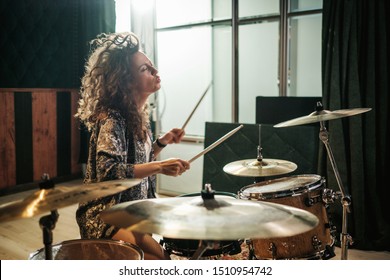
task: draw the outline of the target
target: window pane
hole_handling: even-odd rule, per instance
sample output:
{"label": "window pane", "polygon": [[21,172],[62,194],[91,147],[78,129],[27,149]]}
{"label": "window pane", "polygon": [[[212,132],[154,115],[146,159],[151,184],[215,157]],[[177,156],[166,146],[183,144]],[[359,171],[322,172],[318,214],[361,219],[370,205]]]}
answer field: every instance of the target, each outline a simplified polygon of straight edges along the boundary
{"label": "window pane", "polygon": [[289,79],[288,96],[322,96],[321,75],[321,39],[322,15],[318,15],[305,16],[299,17],[295,17],[290,20],[290,28],[289,65]]}
{"label": "window pane", "polygon": [[290,9],[289,7],[290,12],[304,11],[318,9],[322,9],[323,1],[321,0],[290,0]]}
{"label": "window pane", "polygon": [[232,15],[232,6],[230,1],[227,2],[226,0],[214,0],[213,3],[213,19],[216,20],[227,19],[231,19]]}
{"label": "window pane", "polygon": [[280,12],[279,5],[279,1],[271,0],[239,0],[239,17],[257,16],[260,15],[279,14]]}
{"label": "window pane", "polygon": [[211,0],[199,0],[195,1],[191,0],[156,0],[156,24],[157,28],[167,27],[169,26],[182,25],[202,21],[206,21],[211,20]]}
{"label": "window pane", "polygon": [[[201,157],[191,163],[191,169],[180,176],[175,177],[171,176],[167,176],[160,174],[157,175],[158,189],[159,194],[177,195],[185,193],[199,192],[202,188],[203,164],[203,157]],[[163,149],[159,155],[160,159],[177,158],[181,158],[185,160],[189,160],[204,150],[203,143],[191,143],[183,141],[179,144],[168,145],[167,147]]]}
{"label": "window pane", "polygon": [[116,32],[122,32],[131,30],[131,23],[130,12],[131,2],[127,0],[117,0],[115,1],[116,17]]}
{"label": "window pane", "polygon": [[278,52],[279,48],[279,22],[269,22],[265,23],[241,26],[239,29],[239,121],[243,123],[255,123],[255,104],[256,96],[278,96],[279,92],[278,81],[278,62],[279,56]]}
{"label": "window pane", "polygon": [[217,26],[213,28],[213,95],[213,121],[218,122],[231,122],[232,118],[232,42],[232,36],[231,27],[223,26]]}
{"label": "window pane", "polygon": [[[159,110],[159,118],[161,121],[161,131],[167,131],[174,127],[182,127],[188,117],[198,102],[203,93],[212,80],[211,35],[211,27],[197,27],[199,28],[183,29],[172,31],[161,31],[157,33],[157,46],[158,67],[162,82],[162,87],[158,94]],[[186,135],[204,135],[204,122],[211,120],[211,102],[213,92],[212,87],[193,115],[186,128]]]}

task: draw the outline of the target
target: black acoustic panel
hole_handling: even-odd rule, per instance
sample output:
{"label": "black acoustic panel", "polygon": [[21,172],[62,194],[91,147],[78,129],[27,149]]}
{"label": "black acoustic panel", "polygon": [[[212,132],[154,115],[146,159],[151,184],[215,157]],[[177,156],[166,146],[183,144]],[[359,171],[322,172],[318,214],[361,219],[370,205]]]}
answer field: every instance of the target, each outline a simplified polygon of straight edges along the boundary
{"label": "black acoustic panel", "polygon": [[15,104],[14,102],[15,110],[15,141],[16,163],[16,184],[20,184],[29,183],[33,181],[33,157],[32,124],[32,96],[30,92],[19,92],[14,95]]}
{"label": "black acoustic panel", "polygon": [[316,110],[316,106],[318,101],[322,101],[322,97],[283,97],[279,96],[275,97],[263,96],[256,96],[256,123],[263,124],[275,124],[296,118],[308,115]]}
{"label": "black acoustic panel", "polygon": [[[319,127],[309,126],[300,126],[281,128],[275,128],[271,125],[261,125],[261,140],[262,154],[264,159],[270,158],[290,161],[297,164],[297,169],[293,172],[286,174],[269,177],[256,178],[231,175],[224,172],[223,167],[230,163],[246,159],[251,159],[255,160],[257,157],[257,148],[259,144],[259,125],[253,124],[244,124],[243,128],[209,152],[204,155],[203,184],[210,183],[214,190],[236,193],[243,187],[252,184],[257,180],[274,179],[281,177],[304,174],[317,174],[318,167],[319,141],[318,135],[319,131]],[[240,124],[226,123],[217,123],[207,122],[205,129],[205,148],[212,144],[224,135],[238,126]]]}
{"label": "black acoustic panel", "polygon": [[71,174],[71,120],[72,116],[71,111],[71,97],[70,92],[57,92],[57,175],[60,176]]}

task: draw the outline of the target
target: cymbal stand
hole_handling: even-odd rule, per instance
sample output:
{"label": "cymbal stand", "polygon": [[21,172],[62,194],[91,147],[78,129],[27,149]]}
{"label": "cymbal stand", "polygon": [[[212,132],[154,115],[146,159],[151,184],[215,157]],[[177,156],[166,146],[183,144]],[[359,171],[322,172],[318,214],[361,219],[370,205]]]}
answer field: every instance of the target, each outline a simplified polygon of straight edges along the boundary
{"label": "cymbal stand", "polygon": [[218,248],[219,244],[219,242],[215,241],[208,241],[200,240],[198,249],[196,250],[194,254],[190,259],[191,260],[199,260],[204,253],[205,252],[209,249],[214,249]]}
{"label": "cymbal stand", "polygon": [[[56,210],[52,210],[50,215],[44,216],[40,218],[39,223],[43,233],[43,239],[45,254],[45,259],[47,260],[51,260],[53,259],[52,248],[53,237],[52,230],[54,229],[59,216],[58,210],[54,209]],[[41,189],[47,189],[54,188],[54,184],[52,180],[51,181],[49,175],[45,173],[42,177],[43,181],[39,185]]]}
{"label": "cymbal stand", "polygon": [[261,124],[259,124],[259,144],[257,148],[257,161],[261,163],[262,163],[263,158],[262,154],[261,139]]}
{"label": "cymbal stand", "polygon": [[53,236],[52,231],[55,227],[55,225],[58,219],[59,215],[57,210],[52,210],[50,215],[44,216],[40,218],[39,223],[41,228],[43,232],[43,238],[45,253],[45,259],[47,260],[51,260],[53,259],[52,248]]}
{"label": "cymbal stand", "polygon": [[347,253],[349,243],[353,244],[352,243],[352,238],[347,232],[347,214],[350,213],[351,198],[346,192],[343,186],[342,182],[333,154],[329,141],[329,134],[325,126],[323,121],[320,121],[320,129],[319,136],[320,140],[324,143],[333,171],[335,175],[338,186],[340,190],[341,196],[340,196],[343,209],[342,224],[342,232],[340,237],[341,241],[341,259],[345,261],[348,257],[348,251]]}
{"label": "cymbal stand", "polygon": [[[191,260],[199,260],[206,250],[211,249],[215,249],[220,245],[218,241],[210,241],[200,240],[198,249],[196,250],[194,254],[190,259]],[[209,201],[214,200],[215,192],[211,187],[211,184],[207,183],[206,183],[204,187],[201,191],[201,195],[203,200],[205,201]]]}
{"label": "cymbal stand", "polygon": [[[266,164],[263,161],[262,149],[261,144],[261,124],[259,124],[259,145],[257,147],[257,160],[260,165],[260,166],[264,166]],[[265,178],[263,177],[254,177],[254,182],[255,184],[261,182],[265,180]]]}

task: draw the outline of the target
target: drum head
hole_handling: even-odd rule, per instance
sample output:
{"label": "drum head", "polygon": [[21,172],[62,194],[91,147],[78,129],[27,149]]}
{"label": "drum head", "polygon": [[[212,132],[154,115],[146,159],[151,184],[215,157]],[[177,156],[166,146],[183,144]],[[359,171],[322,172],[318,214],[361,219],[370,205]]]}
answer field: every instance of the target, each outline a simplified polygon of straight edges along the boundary
{"label": "drum head", "polygon": [[266,199],[268,198],[272,198],[288,196],[299,194],[306,191],[314,189],[322,185],[322,181],[321,176],[317,175],[295,175],[297,176],[285,177],[266,181],[250,185],[245,187],[241,189],[240,193],[243,198],[253,198],[253,197]]}
{"label": "drum head", "polygon": [[[145,257],[143,251],[137,246],[133,244],[121,241],[97,239],[98,240],[83,239],[78,240],[71,240],[56,244],[52,246],[52,250],[53,260],[141,260]],[[45,260],[45,250],[43,248],[29,255],[29,260]]]}

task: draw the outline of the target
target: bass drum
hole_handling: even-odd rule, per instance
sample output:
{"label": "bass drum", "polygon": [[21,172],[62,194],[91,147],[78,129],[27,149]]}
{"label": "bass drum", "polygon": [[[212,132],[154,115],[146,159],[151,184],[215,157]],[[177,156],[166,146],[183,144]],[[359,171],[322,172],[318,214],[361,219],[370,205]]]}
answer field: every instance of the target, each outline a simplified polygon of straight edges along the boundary
{"label": "bass drum", "polygon": [[[174,239],[165,237],[163,237],[160,243],[163,247],[169,254],[173,254],[180,257],[191,258],[199,247],[201,240]],[[240,253],[241,251],[240,241],[228,241],[217,241],[218,245],[213,249],[208,249],[203,253],[201,257],[208,257],[228,254],[233,255]],[[215,198],[230,199],[238,199],[237,195],[232,193],[227,192],[215,191]],[[180,197],[190,197],[201,196],[200,192],[181,195]]]}
{"label": "bass drum", "polygon": [[333,257],[334,253],[328,250],[333,250],[334,238],[331,234],[331,224],[328,218],[327,207],[323,200],[323,193],[325,180],[318,175],[298,175],[296,176],[286,177],[262,182],[247,186],[243,188],[239,191],[239,198],[243,199],[263,201],[271,202],[291,206],[305,210],[317,216],[319,220],[318,226],[307,232],[290,237],[266,239],[252,239],[251,244],[255,259],[316,259]]}
{"label": "bass drum", "polygon": [[[122,241],[99,239],[77,239],[65,241],[54,245],[52,245],[52,252],[53,260],[144,260],[144,253],[139,247],[133,244]],[[43,248],[29,255],[29,260],[45,260],[45,250]]]}

